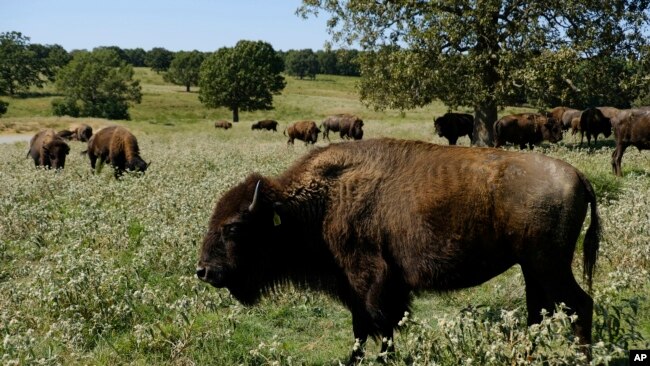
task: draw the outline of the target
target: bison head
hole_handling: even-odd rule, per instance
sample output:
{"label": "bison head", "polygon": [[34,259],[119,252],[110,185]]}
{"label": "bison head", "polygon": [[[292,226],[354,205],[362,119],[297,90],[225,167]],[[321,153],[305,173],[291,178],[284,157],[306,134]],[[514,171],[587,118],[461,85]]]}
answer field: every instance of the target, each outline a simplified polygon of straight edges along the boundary
{"label": "bison head", "polygon": [[78,139],[83,142],[87,142],[91,138],[93,134],[93,130],[92,127],[86,125],[86,126],[81,127],[78,132]]}
{"label": "bison head", "polygon": [[546,122],[545,120],[544,125],[543,132],[544,138],[550,142],[555,143],[563,139],[563,129],[561,121],[556,120],[552,117],[547,117]]}
{"label": "bison head", "polygon": [[218,288],[227,288],[236,299],[245,304],[255,304],[264,290],[274,280],[272,267],[282,267],[275,258],[277,254],[271,249],[278,236],[280,219],[276,211],[278,204],[273,204],[269,194],[270,188],[269,182],[259,175],[252,175],[245,181],[224,194],[217,204],[210,220],[208,233],[204,237],[196,273],[198,278]]}
{"label": "bison head", "polygon": [[127,162],[126,167],[127,171],[128,170],[136,172],[144,173],[147,169],[150,164],[150,163],[145,162],[142,158],[136,157]]}
{"label": "bison head", "polygon": [[46,157],[46,161],[49,161],[49,166],[55,169],[63,169],[65,166],[65,162],[66,158],[69,153],[70,149],[68,145],[64,141],[57,139],[50,143],[43,145],[43,153]]}

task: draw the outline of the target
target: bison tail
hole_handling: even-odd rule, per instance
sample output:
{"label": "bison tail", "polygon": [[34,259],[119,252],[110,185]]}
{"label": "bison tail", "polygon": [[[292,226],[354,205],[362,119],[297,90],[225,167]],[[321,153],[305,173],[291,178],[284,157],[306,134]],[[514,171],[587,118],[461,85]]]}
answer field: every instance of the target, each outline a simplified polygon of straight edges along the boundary
{"label": "bison tail", "polygon": [[499,147],[500,146],[501,126],[502,128],[500,121],[498,120],[494,123],[493,128],[493,133],[494,145],[495,147]]}
{"label": "bison tail", "polygon": [[583,242],[583,277],[586,279],[589,292],[591,292],[592,286],[592,279],[596,264],[601,236],[601,226],[600,219],[597,207],[596,196],[591,184],[583,174],[579,172],[579,176],[588,194],[591,211],[590,212],[590,224],[585,235]]}
{"label": "bison tail", "polygon": [[286,127],[283,131],[283,135],[286,136],[287,136],[286,133],[287,128]]}

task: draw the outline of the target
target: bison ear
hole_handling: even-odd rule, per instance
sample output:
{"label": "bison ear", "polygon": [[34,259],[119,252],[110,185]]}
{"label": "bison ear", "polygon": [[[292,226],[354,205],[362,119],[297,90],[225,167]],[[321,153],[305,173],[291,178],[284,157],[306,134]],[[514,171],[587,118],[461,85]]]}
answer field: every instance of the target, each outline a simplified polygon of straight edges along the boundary
{"label": "bison ear", "polygon": [[258,201],[259,191],[261,180],[258,180],[257,184],[256,185],[252,201],[248,209],[250,212],[254,212],[258,206]]}

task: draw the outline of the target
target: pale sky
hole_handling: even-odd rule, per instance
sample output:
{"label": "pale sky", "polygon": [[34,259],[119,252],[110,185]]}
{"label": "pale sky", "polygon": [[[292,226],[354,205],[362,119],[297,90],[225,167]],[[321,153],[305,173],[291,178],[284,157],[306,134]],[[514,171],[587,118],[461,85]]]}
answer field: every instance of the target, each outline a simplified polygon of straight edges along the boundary
{"label": "pale sky", "polygon": [[100,46],[117,46],[125,49],[138,47],[148,50],[154,47],[162,47],[172,51],[189,50],[212,51],[224,46],[232,47],[240,40],[267,41],[277,50],[282,50],[310,48],[315,51],[324,48],[325,42],[331,40],[326,28],[327,14],[321,14],[318,18],[311,16],[306,20],[294,14],[301,0],[187,0],[183,1],[159,0],[0,0],[0,32],[17,31],[30,38],[30,43],[49,44],[59,44],[69,51],[76,49],[90,49]]}

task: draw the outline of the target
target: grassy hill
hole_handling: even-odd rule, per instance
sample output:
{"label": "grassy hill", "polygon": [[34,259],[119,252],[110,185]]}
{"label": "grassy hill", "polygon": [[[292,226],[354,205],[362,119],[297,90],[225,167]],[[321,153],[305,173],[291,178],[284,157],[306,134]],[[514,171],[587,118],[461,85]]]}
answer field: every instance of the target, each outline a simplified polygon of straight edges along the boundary
{"label": "grassy hill", "polygon": [[[86,156],[79,155],[85,144],[73,142],[65,170],[57,173],[36,168],[25,156],[27,143],[0,144],[0,291],[0,364],[133,365],[272,365],[335,365],[344,360],[353,344],[350,314],[341,305],[320,294],[286,287],[254,308],[242,307],[224,290],[217,290],[198,282],[194,275],[197,255],[212,209],[219,195],[254,171],[269,175],[277,174],[311,148],[300,143],[288,148],[282,132],[250,131],[251,122],[268,117],[280,121],[280,131],[289,123],[302,119],[320,120],[331,113],[350,112],[364,117],[365,138],[388,136],[447,143],[433,133],[432,118],[447,111],[440,103],[410,112],[368,110],[358,101],[354,78],[320,75],[315,81],[290,79],[284,93],[275,98],[275,111],[240,113],[241,121],[228,131],[213,129],[213,120],[232,118],[226,109],[205,109],[198,101],[197,94],[163,82],[161,77],[147,69],[136,70],[144,89],[143,103],[131,107],[131,122],[51,117],[49,107],[55,91],[49,88],[24,99],[11,99],[8,113],[0,119],[0,133],[30,133],[42,127],[64,128],[74,122],[86,121],[96,128],[115,123],[126,125],[138,136],[143,158],[153,164],[143,177],[126,176],[117,182],[108,166],[99,174],[91,174]],[[623,158],[624,179],[613,177],[610,166],[612,140],[605,140],[592,150],[577,148],[570,136],[561,143],[536,149],[566,161],[585,172],[596,188],[604,230],[594,287],[594,361],[624,364],[627,348],[650,348],[650,308],[647,297],[650,292],[650,156],[630,149]],[[547,318],[541,326],[527,329],[523,277],[516,267],[480,287],[444,294],[423,294],[416,299],[410,318],[396,336],[397,355],[388,364],[500,365],[526,361],[535,364],[571,364],[584,362],[571,344],[570,319],[561,315]],[[375,362],[379,345],[369,342],[367,364]],[[581,254],[573,262],[577,279],[582,271]],[[512,108],[499,112],[504,115],[520,110]],[[465,136],[458,143],[469,145]]]}

